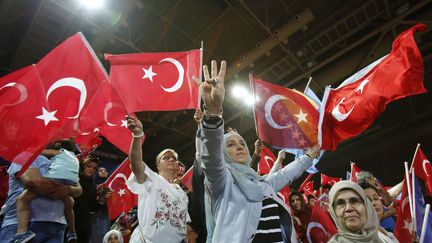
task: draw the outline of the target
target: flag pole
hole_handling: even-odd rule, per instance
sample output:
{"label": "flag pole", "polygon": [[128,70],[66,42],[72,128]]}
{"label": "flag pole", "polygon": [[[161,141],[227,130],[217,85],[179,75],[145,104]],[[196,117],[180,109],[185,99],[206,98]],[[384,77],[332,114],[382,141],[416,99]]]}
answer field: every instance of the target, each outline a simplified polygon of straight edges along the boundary
{"label": "flag pole", "polygon": [[414,204],[415,196],[415,172],[414,168],[410,169],[412,170],[411,176],[412,176],[412,195],[412,199],[413,215],[412,219],[413,227],[413,232],[415,239],[419,239],[417,237],[417,229],[416,216],[416,212]]}
{"label": "flag pole", "polygon": [[253,73],[251,72],[249,72],[249,76],[250,88],[251,89],[254,101],[253,105],[252,103],[252,108],[254,120],[255,128],[257,137],[260,139],[259,133],[258,130],[256,117],[255,112],[255,103],[257,100],[254,87],[254,83],[253,78],[254,80]]}
{"label": "flag pole", "polygon": [[412,169],[416,155],[420,146],[420,143],[418,143],[416,147],[416,148],[412,161],[410,168],[410,171]]}
{"label": "flag pole", "polygon": [[419,243],[423,243],[424,241],[425,236],[426,232],[427,225],[430,211],[430,204],[427,204],[425,210],[421,232]]}
{"label": "flag pole", "polygon": [[306,86],[303,93],[306,93],[307,89],[308,89],[310,84],[312,80],[312,76],[309,77],[309,78]]}
{"label": "flag pole", "polygon": [[405,180],[407,184],[408,195],[410,210],[411,215],[411,219],[413,219],[413,203],[410,184],[410,179],[408,169],[408,162],[405,161],[404,163],[405,169]]}

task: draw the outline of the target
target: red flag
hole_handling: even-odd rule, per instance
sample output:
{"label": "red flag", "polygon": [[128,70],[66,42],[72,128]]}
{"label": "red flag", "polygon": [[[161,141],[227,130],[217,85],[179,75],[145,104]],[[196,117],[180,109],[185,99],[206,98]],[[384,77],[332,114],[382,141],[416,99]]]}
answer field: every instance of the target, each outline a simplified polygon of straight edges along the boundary
{"label": "red flag", "polygon": [[98,129],[94,129],[94,131],[92,132],[88,132],[77,135],[74,141],[78,146],[80,150],[81,154],[80,157],[83,158],[87,156],[94,150],[101,145],[102,141],[103,140],[99,137],[100,133]]}
{"label": "red flag", "polygon": [[347,139],[358,135],[369,127],[375,120],[385,109],[387,104],[391,101],[415,94],[425,93],[426,90],[423,84],[424,72],[424,67],[422,57],[418,49],[413,36],[414,31],[423,30],[427,27],[421,23],[400,34],[393,43],[393,49],[389,54],[366,67],[346,80],[337,89],[332,89],[328,86],[325,91],[322,105],[324,108],[320,115],[319,138],[322,150],[335,150],[339,143]]}
{"label": "red flag", "polygon": [[411,168],[415,168],[415,175],[420,178],[425,182],[427,193],[428,195],[432,195],[432,166],[428,159],[426,157],[422,150],[421,149],[419,144],[418,148],[415,154],[413,162],[411,166]]}
{"label": "red flag", "polygon": [[328,185],[332,186],[336,183],[342,180],[341,178],[331,177],[326,175],[322,173],[321,174],[321,185],[323,186]]}
{"label": "red flag", "polygon": [[276,160],[276,157],[271,150],[264,146],[261,152],[260,156],[260,160],[258,164],[258,174],[262,175],[265,174],[269,174],[270,171],[274,164]]}
{"label": "red flag", "polygon": [[[6,80],[2,88],[6,91],[0,95],[0,104],[2,104],[2,110],[0,116],[2,124],[0,128],[0,156],[7,160],[23,165],[28,162],[31,163],[36,156],[41,152],[52,136],[44,123],[37,119],[40,114],[40,107],[45,104],[43,97],[45,96],[42,81],[39,76],[35,65],[31,65],[23,75],[14,79],[9,79],[12,75],[5,76],[2,80]],[[12,83],[14,85],[7,86]],[[57,129],[61,129],[60,125]]]}
{"label": "red flag", "polygon": [[309,174],[300,186],[298,190],[297,191],[299,192],[303,191],[304,187],[307,191],[313,192],[314,188],[314,181],[312,180],[313,174]]}
{"label": "red flag", "polygon": [[[125,118],[125,115],[129,114],[122,100],[116,91],[109,82],[103,82],[97,93],[97,95],[92,101],[87,112],[83,113],[84,117],[81,122],[87,126],[89,124],[98,124],[101,133],[105,138],[122,151],[127,154],[129,153],[130,146],[132,139],[130,130],[127,127],[127,122]],[[145,137],[141,138],[144,142]]]}
{"label": "red flag", "polygon": [[180,180],[182,185],[183,185],[191,192],[193,192],[192,182],[193,172],[193,166],[190,168],[189,168],[187,172],[182,176],[181,180]]}
{"label": "red flag", "polygon": [[337,229],[329,215],[326,210],[321,207],[319,202],[315,204],[312,210],[308,226],[307,227],[306,234],[308,242],[319,243],[323,243],[329,241],[333,235],[337,233]]}
{"label": "red flag", "polygon": [[154,110],[158,111],[188,109],[194,109],[198,107],[198,85],[196,80],[200,78],[201,62],[201,50],[198,49],[184,52],[146,53],[118,55],[110,55],[106,54],[105,58],[111,63],[111,78],[114,85],[130,111],[150,111]]}
{"label": "red flag", "polygon": [[414,242],[413,227],[412,218],[411,216],[410,205],[408,197],[408,193],[406,179],[404,179],[402,193],[400,206],[398,210],[396,225],[394,232],[395,237],[400,241],[398,242]]}
{"label": "red flag", "polygon": [[108,198],[107,203],[108,213],[111,220],[112,220],[119,216],[123,212],[127,212],[129,211],[138,204],[138,196],[132,193],[128,188],[126,184],[127,179],[131,173],[130,161],[126,158],[119,166],[111,175],[108,179],[102,186],[109,188],[112,192],[111,196]]}
{"label": "red flag", "polygon": [[350,180],[354,182],[357,182],[357,178],[358,172],[359,174],[362,170],[353,162],[351,162],[351,176]]}
{"label": "red flag", "polygon": [[282,148],[306,148],[311,147],[317,143],[317,136],[318,112],[309,100],[304,95],[299,92],[272,84],[252,77],[250,79],[253,84],[256,102],[255,107],[256,126],[258,130],[258,134],[261,139],[270,145]]}
{"label": "red flag", "polygon": [[290,186],[287,185],[278,192],[277,191],[277,195],[285,202],[285,204],[289,206],[290,205],[289,201],[289,197],[291,193],[291,190]]}

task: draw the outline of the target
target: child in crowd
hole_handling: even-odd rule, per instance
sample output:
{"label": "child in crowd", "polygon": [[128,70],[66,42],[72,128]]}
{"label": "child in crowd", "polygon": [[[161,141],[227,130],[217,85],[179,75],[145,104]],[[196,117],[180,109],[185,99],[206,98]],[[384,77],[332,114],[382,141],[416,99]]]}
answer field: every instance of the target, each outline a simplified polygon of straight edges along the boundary
{"label": "child in crowd", "polygon": [[[48,158],[52,157],[49,172],[42,176],[51,180],[54,188],[59,183],[67,185],[77,185],[79,180],[78,178],[79,162],[73,151],[77,150],[75,143],[69,139],[65,139],[63,140],[57,141],[47,146],[47,148],[40,153]],[[17,205],[18,224],[17,233],[12,242],[16,243],[29,242],[36,235],[28,229],[28,224],[30,220],[30,202],[34,199],[39,196],[39,195],[29,189],[25,189],[17,199],[16,205]],[[76,242],[77,238],[75,227],[73,207],[74,201],[71,196],[66,196],[63,200],[65,207],[65,215],[68,226],[68,231],[67,238],[68,242]]]}

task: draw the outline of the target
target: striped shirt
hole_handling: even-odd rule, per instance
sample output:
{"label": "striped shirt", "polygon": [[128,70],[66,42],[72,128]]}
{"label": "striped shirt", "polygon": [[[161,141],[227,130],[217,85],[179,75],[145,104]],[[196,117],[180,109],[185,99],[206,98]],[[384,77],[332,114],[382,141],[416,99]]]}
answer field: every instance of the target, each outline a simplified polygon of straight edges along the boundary
{"label": "striped shirt", "polygon": [[270,198],[265,198],[262,203],[262,210],[260,220],[258,226],[257,231],[253,240],[253,243],[260,243],[264,242],[281,243],[283,242],[280,224],[279,210],[279,206],[277,202]]}

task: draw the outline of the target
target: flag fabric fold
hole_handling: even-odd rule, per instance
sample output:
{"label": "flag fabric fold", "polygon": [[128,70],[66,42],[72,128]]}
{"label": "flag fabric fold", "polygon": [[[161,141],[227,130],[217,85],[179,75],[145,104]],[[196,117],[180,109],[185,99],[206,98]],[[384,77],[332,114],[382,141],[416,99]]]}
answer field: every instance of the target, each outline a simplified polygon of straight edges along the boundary
{"label": "flag fabric fold", "polygon": [[333,89],[328,86],[324,93],[322,108],[319,120],[319,130],[318,139],[322,149],[327,150],[335,150],[340,142],[358,135],[368,128],[385,109],[389,102],[408,96],[427,92],[423,84],[424,74],[424,68],[422,56],[418,49],[413,36],[414,32],[419,30],[423,30],[427,27],[422,24],[418,24],[413,27],[400,34],[395,40],[391,51],[388,55],[376,61],[358,72],[346,80],[337,88]]}
{"label": "flag fabric fold", "polygon": [[272,151],[266,147],[264,146],[261,152],[260,156],[260,160],[258,164],[258,174],[262,175],[269,174],[269,173],[273,166],[276,161],[276,157]]}
{"label": "flag fabric fold", "polygon": [[418,146],[416,150],[411,168],[414,168],[416,176],[423,180],[425,183],[426,190],[428,195],[432,195],[432,166],[430,162],[425,155],[420,146],[420,144],[418,144]]}
{"label": "flag fabric fold", "polygon": [[331,177],[326,175],[322,173],[321,174],[321,185],[323,186],[328,185],[332,186],[336,183],[342,180],[341,178]]}

